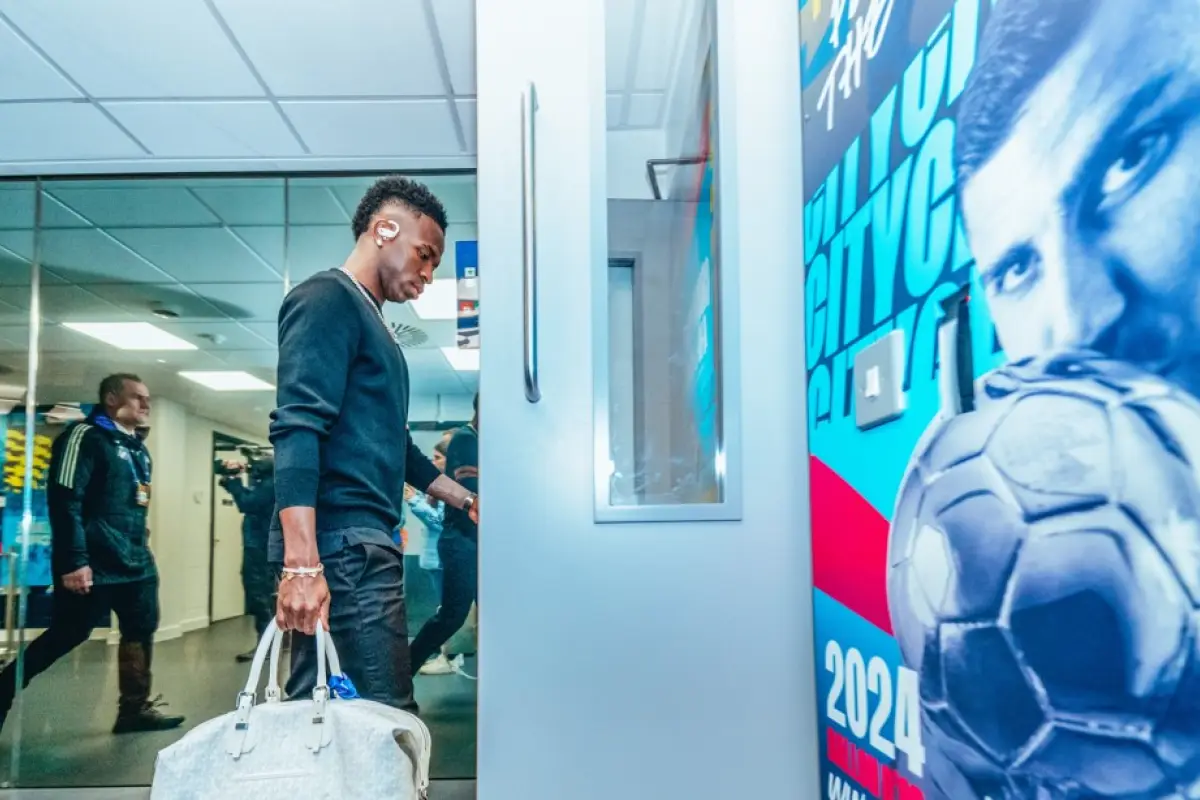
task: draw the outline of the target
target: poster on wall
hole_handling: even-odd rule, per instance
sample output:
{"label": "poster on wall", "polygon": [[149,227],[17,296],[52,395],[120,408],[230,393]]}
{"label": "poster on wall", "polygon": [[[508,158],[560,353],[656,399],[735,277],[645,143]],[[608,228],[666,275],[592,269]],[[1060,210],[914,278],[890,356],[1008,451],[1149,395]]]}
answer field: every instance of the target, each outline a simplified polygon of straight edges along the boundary
{"label": "poster on wall", "polygon": [[459,240],[455,245],[457,290],[457,344],[460,349],[479,349],[479,292],[478,269],[479,265],[477,240]]}
{"label": "poster on wall", "polygon": [[[822,797],[975,800],[1162,800],[1200,796],[1200,275],[1200,205],[1198,201],[1200,4],[1178,0],[1144,4],[1104,0],[801,0],[806,371]],[[862,348],[895,330],[904,332],[906,412],[893,422],[863,432],[854,423],[852,364]],[[973,363],[975,409],[962,413],[941,404],[939,360],[966,355]],[[971,341],[938,353],[941,301],[967,286]]]}

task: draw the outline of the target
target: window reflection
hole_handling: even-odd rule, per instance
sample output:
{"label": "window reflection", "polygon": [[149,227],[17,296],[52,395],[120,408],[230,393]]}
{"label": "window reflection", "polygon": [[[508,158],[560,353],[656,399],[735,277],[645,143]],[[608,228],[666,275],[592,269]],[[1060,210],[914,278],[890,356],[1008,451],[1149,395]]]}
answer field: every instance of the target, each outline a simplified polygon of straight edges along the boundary
{"label": "window reflection", "polygon": [[[21,787],[146,785],[151,781],[156,752],[204,720],[226,713],[247,675],[246,655],[272,608],[273,579],[255,546],[264,515],[253,498],[268,474],[267,418],[274,405],[277,312],[286,289],[321,269],[336,268],[351,246],[350,216],[373,176],[323,178],[56,180],[41,182],[41,226],[33,219],[38,193],[33,183],[0,183],[0,429],[6,432],[3,550],[18,553],[25,466],[31,464],[35,487],[25,573],[26,625],[8,616],[14,637],[34,642],[52,622],[56,591],[44,485],[50,446],[79,420],[95,413],[103,377],[125,373],[118,391],[148,395],[149,419],[130,428],[143,441],[153,467],[147,488],[146,535],[158,572],[156,590],[139,601],[157,610],[157,624],[135,633],[145,652],[133,654],[127,621],[139,615],[98,613],[86,641],[56,660],[21,693],[0,734],[0,751],[13,754],[3,777]],[[441,349],[455,347],[454,244],[434,279],[449,281],[451,291],[420,309],[392,307],[387,320],[401,333],[414,389],[411,412],[417,443],[431,451],[441,429],[469,420],[478,367],[457,370]],[[418,677],[418,695],[438,743],[433,771],[436,778],[473,778],[475,753],[475,684],[458,673]],[[451,239],[476,240],[474,176],[425,178],[451,212]],[[435,592],[421,574],[422,524],[410,517],[406,524],[410,625],[415,630],[436,606]],[[131,680],[150,685],[145,706],[159,715],[186,717],[178,728],[113,734]],[[42,319],[32,439],[26,439],[24,409],[30,340],[31,273],[35,256],[40,262]],[[463,673],[474,674],[474,639],[468,626],[448,644],[451,656],[463,655]],[[0,559],[0,591],[8,595],[6,561]]]}
{"label": "window reflection", "polygon": [[716,190],[715,12],[712,0],[648,0],[643,6],[622,0],[608,0],[608,234],[610,259],[607,386],[608,466],[602,504],[611,507],[717,504],[725,499],[723,412],[720,389],[718,204]]}

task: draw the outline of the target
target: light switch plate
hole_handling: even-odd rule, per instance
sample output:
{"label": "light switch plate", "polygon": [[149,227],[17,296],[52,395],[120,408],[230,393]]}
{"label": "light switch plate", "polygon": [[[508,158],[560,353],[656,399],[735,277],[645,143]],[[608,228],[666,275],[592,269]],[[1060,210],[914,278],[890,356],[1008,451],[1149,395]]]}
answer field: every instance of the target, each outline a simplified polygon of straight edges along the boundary
{"label": "light switch plate", "polygon": [[896,329],[864,348],[856,355],[853,368],[855,417],[857,428],[864,430],[872,428],[900,417],[906,409],[906,398],[903,387],[905,368],[905,338],[903,330]]}

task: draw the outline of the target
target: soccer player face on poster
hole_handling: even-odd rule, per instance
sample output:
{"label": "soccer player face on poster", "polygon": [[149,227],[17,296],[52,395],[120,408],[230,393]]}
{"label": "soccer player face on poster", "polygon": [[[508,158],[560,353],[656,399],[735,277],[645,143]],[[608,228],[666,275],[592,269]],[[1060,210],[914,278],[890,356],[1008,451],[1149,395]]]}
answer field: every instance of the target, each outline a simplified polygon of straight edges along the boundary
{"label": "soccer player face on poster", "polygon": [[997,3],[980,48],[979,60],[959,109],[956,152],[966,229],[1003,349],[1009,360],[1070,348],[1092,349],[1166,377],[1194,395],[1200,395],[1200,102],[1200,5],[1189,0],[1161,0],[1150,4],[1078,0],[1003,0]]}

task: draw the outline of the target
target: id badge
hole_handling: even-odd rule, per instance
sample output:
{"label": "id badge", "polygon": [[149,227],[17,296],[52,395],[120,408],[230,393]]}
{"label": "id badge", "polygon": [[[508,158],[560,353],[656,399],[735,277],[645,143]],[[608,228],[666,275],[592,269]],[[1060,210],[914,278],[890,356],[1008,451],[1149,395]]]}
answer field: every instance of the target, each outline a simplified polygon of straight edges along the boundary
{"label": "id badge", "polygon": [[136,497],[137,504],[142,507],[148,507],[150,502],[150,486],[147,484],[138,484],[137,488]]}

